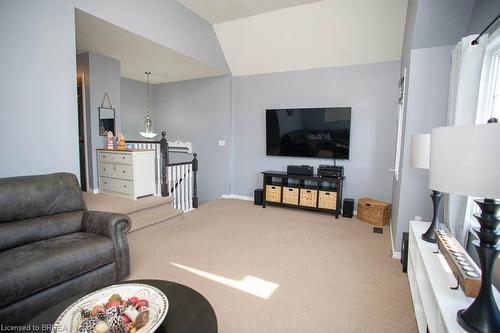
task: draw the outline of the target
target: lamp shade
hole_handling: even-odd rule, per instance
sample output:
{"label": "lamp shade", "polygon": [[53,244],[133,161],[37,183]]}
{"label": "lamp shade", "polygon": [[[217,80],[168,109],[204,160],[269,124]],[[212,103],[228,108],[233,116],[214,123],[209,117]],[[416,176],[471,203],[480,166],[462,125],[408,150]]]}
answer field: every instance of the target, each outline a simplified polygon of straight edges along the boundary
{"label": "lamp shade", "polygon": [[489,124],[469,126],[455,126],[435,128],[432,131],[429,184],[430,189],[443,192],[492,199],[500,199],[500,123],[489,123]]}
{"label": "lamp shade", "polygon": [[430,154],[431,134],[416,134],[411,136],[411,144],[410,163],[411,167],[423,169],[430,169]]}

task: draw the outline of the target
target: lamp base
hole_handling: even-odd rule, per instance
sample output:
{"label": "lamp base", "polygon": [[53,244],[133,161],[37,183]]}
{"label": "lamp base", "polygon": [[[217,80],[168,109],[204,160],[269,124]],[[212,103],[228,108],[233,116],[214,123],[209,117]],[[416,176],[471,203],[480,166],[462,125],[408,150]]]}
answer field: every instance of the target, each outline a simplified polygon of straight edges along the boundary
{"label": "lamp base", "polygon": [[422,235],[422,239],[427,242],[434,243],[436,243],[436,235],[434,231],[434,230],[439,228],[439,215],[441,203],[441,200],[443,196],[441,192],[433,190],[431,196],[433,204],[433,217],[432,222],[427,231],[423,234]]}
{"label": "lamp base", "polygon": [[497,244],[500,237],[500,233],[497,229],[499,222],[498,213],[500,209],[500,204],[491,199],[474,201],[481,207],[481,215],[474,215],[479,222],[481,227],[473,229],[477,234],[479,239],[473,242],[479,257],[481,269],[481,287],[477,297],[470,306],[466,309],[458,311],[457,316],[457,321],[466,331],[476,333],[474,332],[489,333],[500,332],[500,313],[494,298],[492,290],[492,270],[500,250],[500,248]]}

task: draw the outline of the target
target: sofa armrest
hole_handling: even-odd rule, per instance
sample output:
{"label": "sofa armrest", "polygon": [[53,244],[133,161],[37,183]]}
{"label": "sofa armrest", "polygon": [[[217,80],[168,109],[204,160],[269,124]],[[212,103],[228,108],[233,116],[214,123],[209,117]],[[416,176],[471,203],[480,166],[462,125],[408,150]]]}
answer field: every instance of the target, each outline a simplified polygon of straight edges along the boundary
{"label": "sofa armrest", "polygon": [[120,280],[129,275],[130,271],[130,267],[129,248],[127,238],[127,232],[130,230],[131,222],[128,216],[121,214],[105,212],[85,211],[83,218],[83,231],[86,232],[93,233],[111,238],[114,244],[115,256],[115,262],[117,273],[117,280]]}

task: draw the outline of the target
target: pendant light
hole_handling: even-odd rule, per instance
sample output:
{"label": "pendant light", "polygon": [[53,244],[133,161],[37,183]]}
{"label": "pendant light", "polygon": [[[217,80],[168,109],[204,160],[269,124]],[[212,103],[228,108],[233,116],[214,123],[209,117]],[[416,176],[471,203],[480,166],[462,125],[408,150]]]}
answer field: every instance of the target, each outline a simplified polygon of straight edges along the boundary
{"label": "pendant light", "polygon": [[152,131],[152,122],[149,109],[150,107],[150,76],[151,72],[144,72],[147,76],[147,111],[145,120],[144,125],[145,123],[145,131],[143,132],[139,132],[141,136],[142,136],[148,139],[151,139],[157,136],[157,134],[153,132]]}

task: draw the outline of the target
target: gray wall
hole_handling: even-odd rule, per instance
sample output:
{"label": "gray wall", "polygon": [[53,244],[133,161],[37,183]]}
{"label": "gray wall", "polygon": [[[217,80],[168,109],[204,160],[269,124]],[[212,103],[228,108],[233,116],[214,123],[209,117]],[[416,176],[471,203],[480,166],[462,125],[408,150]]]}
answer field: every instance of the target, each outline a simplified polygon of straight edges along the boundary
{"label": "gray wall", "polygon": [[[229,193],[230,187],[229,183],[230,175],[229,167],[231,143],[231,77],[227,76],[154,85],[155,111],[153,118],[154,127],[158,130],[166,130],[168,139],[175,140],[189,141],[193,143],[194,152],[198,153],[199,165],[199,197],[201,202],[219,198],[222,194]],[[187,154],[173,154],[170,158],[174,161],[191,159]],[[218,140],[226,140],[226,146],[218,146]]]}
{"label": "gray wall", "polygon": [[449,45],[454,45],[458,42],[460,38],[466,35],[467,29],[476,0],[418,0],[418,7],[416,15],[416,27],[412,42],[412,49]]}
{"label": "gray wall", "polygon": [[[467,35],[476,34],[480,33],[500,12],[500,0],[476,0],[476,4],[473,11],[469,24],[467,31]],[[496,27],[500,27],[500,22],[497,22]]]}
{"label": "gray wall", "polygon": [[406,115],[406,125],[404,137],[404,152],[402,157],[401,174],[400,181],[401,185],[398,210],[393,217],[398,223],[393,226],[392,230],[395,235],[394,241],[395,247],[400,248],[402,233],[408,231],[409,221],[418,216],[422,216],[424,221],[430,221],[432,217],[432,202],[429,196],[430,192],[428,185],[428,170],[415,169],[410,167],[410,139],[412,134],[430,133],[432,128],[446,125],[446,121],[448,94],[452,46],[445,46],[412,50],[410,73],[411,80],[408,95]]}
{"label": "gray wall", "polygon": [[359,198],[366,196],[391,202],[392,175],[389,171],[393,163],[396,123],[397,99],[397,85],[400,65],[399,61],[374,64],[258,75],[237,77],[233,78],[233,138],[231,184],[231,194],[252,196],[254,189],[262,186],[261,170],[285,170],[288,164],[307,164],[317,166],[321,164],[332,164],[333,160],[300,158],[266,157],[265,136],[265,109],[270,108],[345,106],[352,106],[351,141],[350,161],[338,161],[338,165],[345,165],[345,197]]}
{"label": "gray wall", "polygon": [[410,135],[420,133],[430,133],[432,127],[444,125],[446,117],[451,57],[451,50],[461,38],[469,34],[479,32],[500,12],[498,0],[409,0],[406,22],[402,60],[402,68],[407,66],[407,94],[404,124],[402,162],[400,166],[401,177],[399,182],[394,181],[393,194],[392,229],[395,251],[399,251],[402,233],[408,230],[409,221],[417,215],[429,220],[432,213],[432,207],[429,195],[427,172],[419,170],[414,170],[409,167],[410,141]]}
{"label": "gray wall", "polygon": [[0,55],[0,99],[2,103],[0,110],[0,177],[27,175],[65,171],[79,175],[78,131],[77,96],[76,98],[74,15],[73,7],[62,0],[11,1],[4,0],[0,2],[0,44],[2,48]]}
{"label": "gray wall", "polygon": [[[138,133],[144,130],[144,123],[146,114],[147,92],[147,83],[124,78],[121,78],[121,99],[122,131],[127,140],[144,140],[144,138]],[[154,91],[151,85],[150,92],[150,109],[152,114],[154,111],[154,105],[155,99],[153,95]],[[157,126],[158,125],[155,118],[153,116],[153,128],[156,133],[160,133],[162,129]]]}
{"label": "gray wall", "polygon": [[[85,53],[77,56],[77,71],[85,73],[86,87],[86,102],[87,136],[88,162],[89,162],[88,171],[89,176],[88,185],[91,189],[98,189],[98,183],[97,158],[96,149],[106,147],[106,138],[99,135],[99,108],[103,100],[105,93],[108,93],[110,100],[115,111],[115,135],[122,132],[121,125],[122,120],[121,111],[121,93],[120,70],[120,61],[94,53]],[[107,99],[103,106],[108,106]]]}

